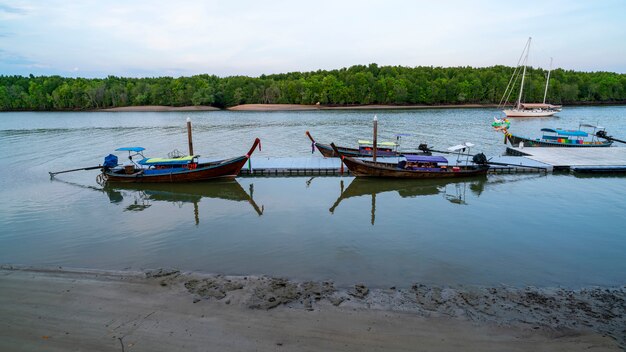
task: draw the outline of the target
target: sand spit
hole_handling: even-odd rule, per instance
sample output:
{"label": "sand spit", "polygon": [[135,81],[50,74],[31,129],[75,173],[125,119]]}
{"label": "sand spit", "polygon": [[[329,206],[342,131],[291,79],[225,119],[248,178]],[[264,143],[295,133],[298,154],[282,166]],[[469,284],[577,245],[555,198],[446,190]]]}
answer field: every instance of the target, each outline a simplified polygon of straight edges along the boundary
{"label": "sand spit", "polygon": [[90,351],[116,350],[120,351],[201,350],[232,350],[289,351],[312,350],[364,351],[381,350],[442,351],[446,350],[515,351],[575,351],[579,350],[610,351],[626,347],[626,288],[587,288],[578,290],[498,287],[444,287],[416,284],[406,289],[377,289],[358,284],[347,288],[337,288],[331,281],[301,282],[281,278],[210,275],[162,269],[144,272],[123,272],[68,270],[40,270],[5,266],[0,269],[0,325],[0,350],[76,350],[77,346]]}
{"label": "sand spit", "polygon": [[498,107],[494,104],[472,104],[450,105],[362,105],[340,106],[310,105],[286,104],[244,104],[228,108],[227,110],[238,111],[295,111],[318,110],[394,110],[427,109],[450,108],[483,108]]}
{"label": "sand spit", "polygon": [[298,111],[315,110],[319,110],[321,107],[317,105],[310,105],[288,104],[243,104],[227,108],[227,110],[236,111]]}
{"label": "sand spit", "polygon": [[[473,104],[451,105],[404,105],[400,106],[392,105],[362,105],[340,106],[309,105],[293,104],[243,104],[228,108],[225,110],[236,111],[256,111],[260,112],[264,111],[268,112],[275,111],[301,111],[324,110],[399,110],[422,109],[457,108],[483,108],[498,107],[493,104]],[[94,110],[94,111],[117,112],[150,112],[205,111],[218,111],[222,109],[211,106],[183,106],[179,107],[165,106],[129,106]]]}
{"label": "sand spit", "polygon": [[215,107],[209,106],[184,106],[180,107],[164,106],[127,106],[125,107],[118,107],[114,108],[102,109],[96,111],[117,112],[165,112],[188,111],[217,111],[221,109]]}

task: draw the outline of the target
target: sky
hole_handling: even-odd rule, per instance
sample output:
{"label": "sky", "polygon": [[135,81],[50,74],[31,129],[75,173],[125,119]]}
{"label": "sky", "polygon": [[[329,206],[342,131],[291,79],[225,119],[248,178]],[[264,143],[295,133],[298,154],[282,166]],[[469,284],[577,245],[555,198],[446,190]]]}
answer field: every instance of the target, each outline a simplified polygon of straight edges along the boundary
{"label": "sky", "polygon": [[554,57],[554,66],[570,70],[626,73],[626,0],[510,1],[471,0],[405,1],[395,0],[375,1],[363,0],[275,1],[243,0],[170,1],[150,0],[0,0],[0,75],[55,75],[92,78],[112,75],[129,77],[188,76],[199,74],[258,76],[264,74],[337,69],[362,64],[414,66],[463,66],[484,67],[496,65],[515,66],[528,38],[532,37],[529,64],[535,67],[549,68],[550,57]]}

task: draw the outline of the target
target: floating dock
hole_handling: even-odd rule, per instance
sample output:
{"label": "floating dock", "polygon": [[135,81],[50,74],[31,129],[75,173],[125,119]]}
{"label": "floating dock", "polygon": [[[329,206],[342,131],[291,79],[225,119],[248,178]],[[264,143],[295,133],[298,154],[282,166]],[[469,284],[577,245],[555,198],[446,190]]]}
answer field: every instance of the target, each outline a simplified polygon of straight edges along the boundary
{"label": "floating dock", "polygon": [[[544,173],[556,171],[571,171],[581,173],[626,173],[626,148],[620,147],[594,148],[559,148],[533,147],[519,148],[507,147],[507,156],[497,156],[487,159],[491,162],[508,165],[492,165],[488,173],[497,174]],[[240,176],[333,176],[350,175],[349,171],[341,162],[339,158],[326,158],[313,156],[311,157],[252,157],[249,162],[241,171]],[[382,162],[397,162],[398,158],[377,158]],[[463,162],[457,162],[453,157],[449,156],[450,165],[463,164]]]}
{"label": "floating dock", "polygon": [[[305,157],[285,157],[279,158],[257,157],[252,157],[249,163],[244,166],[240,172],[240,176],[333,176],[350,175],[349,170],[341,162],[339,158]],[[546,164],[529,159],[525,157],[501,156],[489,160],[501,163],[513,164],[508,166],[495,165],[490,169],[490,173],[506,174],[527,173],[543,173],[551,171],[551,166]],[[397,162],[398,158],[377,158],[381,162]],[[456,161],[449,157],[450,165],[456,164]]]}
{"label": "floating dock", "polygon": [[591,147],[587,148],[583,147],[577,148],[555,147],[529,147],[523,148],[507,147],[507,154],[514,155],[528,159],[551,166],[554,171],[569,171],[585,173],[609,173],[626,172],[626,148],[622,147]]}

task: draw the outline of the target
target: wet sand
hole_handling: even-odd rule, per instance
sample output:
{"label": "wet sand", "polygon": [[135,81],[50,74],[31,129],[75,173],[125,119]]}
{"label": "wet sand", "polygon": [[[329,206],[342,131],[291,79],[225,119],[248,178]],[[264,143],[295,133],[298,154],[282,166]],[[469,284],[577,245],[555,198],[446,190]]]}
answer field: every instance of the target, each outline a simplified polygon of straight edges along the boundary
{"label": "wet sand", "polygon": [[492,351],[616,351],[624,342],[625,288],[609,290],[595,289],[577,291],[497,288],[454,289],[415,285],[409,289],[372,289],[359,285],[345,289],[335,288],[332,282],[297,282],[284,279],[261,277],[230,277],[163,270],[145,272],[114,272],[59,269],[48,270],[4,266],[0,271],[0,350],[47,351],[85,350],[94,351],[248,350],[269,351],[331,350],[336,351],[438,351],[461,350]]}

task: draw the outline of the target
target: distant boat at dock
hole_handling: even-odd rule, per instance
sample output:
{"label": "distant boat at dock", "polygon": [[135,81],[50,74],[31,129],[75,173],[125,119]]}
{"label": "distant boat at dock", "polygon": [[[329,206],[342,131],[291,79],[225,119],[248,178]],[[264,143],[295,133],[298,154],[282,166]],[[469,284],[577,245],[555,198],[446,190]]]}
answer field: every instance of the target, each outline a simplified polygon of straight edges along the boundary
{"label": "distant boat at dock", "polygon": [[[503,129],[505,136],[505,144],[507,140],[512,146],[517,147],[519,146],[528,147],[610,147],[614,141],[608,140],[601,140],[595,135],[601,131],[605,131],[605,127],[596,126],[588,124],[580,124],[578,130],[570,130],[546,128],[540,130],[545,133],[539,138],[531,138],[515,135]],[[592,128],[593,132],[591,133],[581,130],[582,127]]]}

